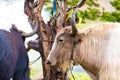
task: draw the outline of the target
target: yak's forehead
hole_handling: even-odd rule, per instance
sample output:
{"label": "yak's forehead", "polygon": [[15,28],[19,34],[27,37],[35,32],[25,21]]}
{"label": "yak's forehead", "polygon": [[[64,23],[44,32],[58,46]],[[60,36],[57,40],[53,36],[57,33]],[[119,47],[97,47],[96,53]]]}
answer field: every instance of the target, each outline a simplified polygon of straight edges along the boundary
{"label": "yak's forehead", "polygon": [[57,33],[56,38],[57,39],[63,36],[67,36],[67,35],[71,34],[72,31],[70,26],[68,27],[67,27],[60,29],[61,30]]}

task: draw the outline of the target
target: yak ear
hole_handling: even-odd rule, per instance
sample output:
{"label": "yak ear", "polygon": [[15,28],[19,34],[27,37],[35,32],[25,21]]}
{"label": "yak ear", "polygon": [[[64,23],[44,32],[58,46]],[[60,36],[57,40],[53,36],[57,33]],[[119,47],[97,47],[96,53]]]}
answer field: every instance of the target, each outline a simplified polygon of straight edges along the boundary
{"label": "yak ear", "polygon": [[85,33],[82,33],[78,34],[75,38],[75,43],[78,43],[84,40],[85,38]]}
{"label": "yak ear", "polygon": [[79,40],[82,41],[85,39],[85,33],[81,33],[79,37]]}

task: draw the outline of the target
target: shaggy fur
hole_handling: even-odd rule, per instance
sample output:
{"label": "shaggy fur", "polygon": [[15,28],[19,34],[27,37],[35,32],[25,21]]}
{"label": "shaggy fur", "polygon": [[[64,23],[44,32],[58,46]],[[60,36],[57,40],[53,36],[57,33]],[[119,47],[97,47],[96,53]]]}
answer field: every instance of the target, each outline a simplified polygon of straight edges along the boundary
{"label": "shaggy fur", "polygon": [[21,35],[16,28],[14,28],[14,27],[10,29],[10,32],[4,30],[0,30],[0,80],[10,80],[12,77],[12,80],[29,80],[29,74],[28,63],[29,59],[28,61],[28,56],[25,48],[23,39],[22,39]]}
{"label": "shaggy fur", "polygon": [[71,28],[65,28],[58,33],[56,37],[51,51],[47,59],[48,60],[51,62],[51,66],[55,66],[56,65],[64,71],[68,71],[66,70],[69,69],[71,60],[73,60],[73,63],[76,64],[80,64],[88,73],[92,78],[94,80],[120,80],[120,48],[120,23],[101,23],[103,24],[98,24],[87,28],[87,29],[82,30],[78,30],[78,32],[75,37],[71,36]]}

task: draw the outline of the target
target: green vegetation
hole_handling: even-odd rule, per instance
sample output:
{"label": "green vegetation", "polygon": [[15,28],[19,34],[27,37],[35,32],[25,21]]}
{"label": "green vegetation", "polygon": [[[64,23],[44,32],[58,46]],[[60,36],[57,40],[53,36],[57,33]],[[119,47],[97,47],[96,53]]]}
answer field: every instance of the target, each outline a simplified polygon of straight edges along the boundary
{"label": "green vegetation", "polygon": [[86,9],[88,10],[82,11],[80,10],[76,13],[80,15],[78,16],[82,18],[82,23],[83,23],[87,20],[94,20],[92,21],[99,19],[102,21],[116,22],[120,22],[120,12],[117,11],[113,12],[101,12],[97,9],[91,8]]}
{"label": "green vegetation", "polygon": [[85,22],[85,19],[94,20],[98,19],[100,16],[100,11],[98,9],[88,8],[88,9],[84,11],[80,11],[79,9],[78,13],[82,19],[82,22]]}
{"label": "green vegetation", "polygon": [[[81,73],[75,73],[74,76],[75,80],[90,80],[90,78],[87,73],[83,73],[85,72]],[[73,78],[71,74],[70,76],[70,80],[73,80]]]}
{"label": "green vegetation", "polygon": [[67,4],[69,4],[69,6],[74,6],[79,2],[81,2],[81,0],[67,0]]}
{"label": "green vegetation", "polygon": [[86,3],[86,4],[90,6],[94,6],[99,7],[100,5],[99,4],[94,1],[96,0],[87,0]]}
{"label": "green vegetation", "polygon": [[86,18],[92,20],[96,20],[100,15],[100,13],[98,9],[88,8],[88,10],[85,10],[86,16]]}
{"label": "green vegetation", "polygon": [[[86,3],[88,6],[91,6],[87,8],[89,9],[82,11],[79,10],[77,13],[77,18],[82,18],[82,23],[85,23],[87,19],[88,20],[97,20],[98,19],[102,21],[118,22],[120,22],[120,13],[117,11],[109,13],[111,12],[101,12],[97,9],[96,8],[92,8],[92,6],[99,7],[99,3],[98,3],[94,0],[87,0]],[[110,2],[117,10],[120,10],[120,0],[114,0]],[[81,0],[67,0],[67,4],[70,6],[74,6],[79,2],[81,2]],[[48,10],[52,10],[52,8],[53,7],[49,6],[45,9]],[[46,2],[50,2],[50,0],[45,0]]]}
{"label": "green vegetation", "polygon": [[48,11],[52,10],[52,7],[46,7],[47,12]]}
{"label": "green vegetation", "polygon": [[50,3],[52,1],[50,0],[46,0],[44,1]]}
{"label": "green vegetation", "polygon": [[40,72],[39,69],[31,69],[30,72],[30,78],[33,78],[36,74]]}
{"label": "green vegetation", "polygon": [[103,21],[116,22],[120,22],[120,13],[118,12],[110,12],[112,13],[107,12],[103,12],[103,16],[102,14],[101,19]]}
{"label": "green vegetation", "polygon": [[118,10],[120,10],[120,0],[114,0],[110,2],[112,6],[113,6]]}
{"label": "green vegetation", "polygon": [[[86,4],[90,6],[94,6],[99,7],[100,5],[96,2],[94,1],[96,0],[86,0]],[[79,2],[81,2],[81,0],[68,0],[67,3],[68,4],[71,6],[73,6],[77,4]]]}
{"label": "green vegetation", "polygon": [[[120,12],[117,11],[113,12],[103,12],[105,11],[101,12],[97,9],[95,8],[88,7],[88,9],[83,11],[80,10],[78,11],[76,16],[78,17],[76,18],[82,18],[82,23],[85,23],[87,19],[88,20],[94,20],[92,21],[98,20],[103,21],[116,22],[120,22]],[[94,0],[87,0],[86,3],[88,6],[92,6],[99,7],[99,3],[98,3]],[[120,0],[114,0],[110,2],[117,10],[120,10]],[[79,0],[73,0],[75,1],[71,0],[68,0],[67,4],[69,4],[71,6],[75,5],[78,1]]]}

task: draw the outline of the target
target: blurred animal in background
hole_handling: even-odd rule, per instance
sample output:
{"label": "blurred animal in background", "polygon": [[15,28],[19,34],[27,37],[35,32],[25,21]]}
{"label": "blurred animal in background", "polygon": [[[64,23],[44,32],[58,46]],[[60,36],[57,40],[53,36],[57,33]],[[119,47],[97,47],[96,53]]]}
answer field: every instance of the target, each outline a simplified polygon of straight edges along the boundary
{"label": "blurred animal in background", "polygon": [[0,29],[0,80],[11,80],[9,79],[16,80],[30,80],[29,77],[29,70],[28,65],[29,61],[26,49],[24,44],[25,38],[26,37],[28,37],[34,35],[36,33],[37,29],[33,30],[32,32],[28,34],[22,31],[19,31],[14,24],[13,26],[12,24],[12,29],[11,27],[10,31],[5,31],[7,30]]}

